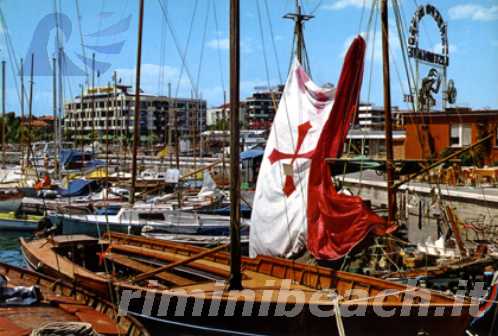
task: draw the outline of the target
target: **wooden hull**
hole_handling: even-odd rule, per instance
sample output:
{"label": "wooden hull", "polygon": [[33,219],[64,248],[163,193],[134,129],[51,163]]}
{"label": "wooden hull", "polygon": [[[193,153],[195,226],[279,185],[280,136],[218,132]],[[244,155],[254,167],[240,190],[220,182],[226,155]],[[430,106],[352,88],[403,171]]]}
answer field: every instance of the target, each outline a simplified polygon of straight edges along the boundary
{"label": "wooden hull", "polygon": [[51,256],[38,255],[34,254],[32,249],[25,247],[27,246],[23,238],[20,239],[21,247],[21,251],[24,259],[29,269],[33,271],[42,273],[55,278],[82,286],[103,298],[111,299],[112,298],[109,292],[109,286],[108,281],[100,277],[85,276],[85,274],[79,273],[75,273],[72,269],[68,269],[64,258],[56,256],[56,259],[49,259]]}
{"label": "wooden hull", "polygon": [[[116,295],[132,315],[139,317],[154,327],[186,335],[212,334],[265,335],[309,335],[338,334],[335,315],[317,316],[316,311],[331,312],[338,304],[347,335],[415,335],[419,332],[426,332],[430,335],[463,335],[470,319],[469,309],[474,306],[467,301],[458,303],[452,298],[439,293],[372,278],[277,258],[259,257],[254,259],[242,258],[244,292],[226,290],[222,282],[220,291],[213,279],[224,280],[229,276],[229,257],[227,253],[217,252],[195,261],[177,271],[173,270],[158,274],[152,287],[132,285],[127,279],[115,279],[112,283],[112,291],[108,291],[109,281],[78,264],[73,264],[65,256],[59,256],[57,265],[50,255],[50,241],[29,242],[21,241],[24,254],[30,264],[38,265],[42,271],[52,273],[82,285],[101,295]],[[162,263],[176,263],[207,250],[202,248],[152,239],[112,233],[110,237],[112,244],[104,246],[104,258],[120,269],[134,270],[144,274]],[[280,316],[277,312],[277,307],[283,304],[287,312],[296,307],[302,308],[291,317]],[[425,300],[406,301],[409,295],[428,298]],[[365,296],[357,297],[351,291],[364,291]],[[179,307],[185,307],[181,316],[176,312]],[[195,280],[208,274],[210,280]],[[453,309],[460,309],[460,314],[452,316]],[[126,305],[126,297],[131,293],[135,293]],[[268,314],[260,314],[262,307],[268,310]],[[218,309],[213,312],[210,307],[217,305]],[[246,311],[246,304],[251,304],[251,309]],[[246,297],[244,293],[255,296]],[[202,297],[200,309],[198,303]]]}
{"label": "wooden hull", "polygon": [[32,304],[28,306],[18,306],[0,305],[0,331],[5,331],[1,335],[6,335],[5,328],[13,335],[28,335],[32,329],[38,328],[50,322],[89,322],[96,331],[104,335],[117,334],[135,336],[151,336],[138,320],[131,316],[118,316],[116,311],[112,304],[84,290],[44,275],[6,264],[0,263],[0,274],[7,278],[9,286],[37,286],[40,290],[41,302]]}
{"label": "wooden hull", "polygon": [[[208,299],[203,301],[206,308],[199,313],[192,317],[196,301],[190,298],[184,300],[181,296],[175,295],[168,296],[167,293],[157,293],[151,311],[144,314],[143,309],[145,302],[150,302],[151,291],[143,292],[142,297],[135,299],[128,309],[129,314],[141,319],[151,332],[163,330],[173,331],[182,335],[286,335],[335,335],[340,336],[335,317],[332,313],[327,316],[321,317],[315,315],[316,306],[305,305],[299,315],[283,316],[274,316],[276,305],[272,304],[269,308],[270,313],[267,317],[257,315],[264,304],[256,301],[252,307],[251,315],[243,314],[245,302],[240,301],[236,303],[233,316],[225,316],[221,313],[216,316],[210,316],[209,309],[211,305],[219,307],[220,312],[224,312],[229,304],[226,300],[218,304]],[[347,335],[361,336],[414,335],[424,332],[428,335],[464,335],[470,319],[450,315],[450,308],[443,316],[435,317],[435,307],[431,308],[427,317],[419,317],[416,310],[407,316],[400,316],[402,307],[384,307],[393,314],[388,317],[381,317],[374,311],[372,306],[366,306],[364,316],[342,316],[341,320]],[[184,316],[177,316],[175,311],[178,302],[187,302]],[[170,300],[170,308],[165,316],[159,309],[161,300],[165,301]],[[354,305],[341,305],[339,309],[348,310],[364,309]],[[287,305],[287,311],[291,311],[295,306]],[[333,309],[329,306],[320,308],[327,311]],[[133,289],[124,287],[120,289]]]}

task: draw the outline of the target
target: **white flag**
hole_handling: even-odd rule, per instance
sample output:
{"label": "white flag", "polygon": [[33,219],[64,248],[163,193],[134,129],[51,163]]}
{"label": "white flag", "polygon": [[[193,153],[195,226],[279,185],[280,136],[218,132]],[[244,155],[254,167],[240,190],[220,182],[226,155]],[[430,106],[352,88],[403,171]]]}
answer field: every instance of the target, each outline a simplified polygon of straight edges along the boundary
{"label": "white flag", "polygon": [[311,156],[320,136],[322,128],[330,113],[333,102],[334,88],[321,88],[311,81],[301,65],[295,60],[291,70],[275,116],[265,151],[258,178],[252,211],[250,235],[250,254],[253,258],[258,255],[269,255],[289,258],[298,255],[306,246],[307,219],[306,215],[308,188],[308,180]]}

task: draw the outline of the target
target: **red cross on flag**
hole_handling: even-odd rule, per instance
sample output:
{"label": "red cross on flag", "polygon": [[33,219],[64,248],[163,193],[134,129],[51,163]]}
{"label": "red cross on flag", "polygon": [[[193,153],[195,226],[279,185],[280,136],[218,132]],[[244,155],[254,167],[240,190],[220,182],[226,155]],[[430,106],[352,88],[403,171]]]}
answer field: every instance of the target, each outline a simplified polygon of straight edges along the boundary
{"label": "red cross on flag", "polygon": [[293,257],[301,253],[306,247],[316,258],[334,260],[343,256],[364,238],[372,230],[381,235],[386,231],[385,221],[370,211],[358,196],[348,196],[337,193],[333,186],[330,171],[324,159],[328,157],[336,157],[340,156],[354,111],[359,100],[364,63],[365,43],[361,37],[356,37],[346,55],[337,88],[322,88],[313,83],[297,60],[293,64],[274,120],[266,147],[258,178],[254,200],[251,222],[250,239],[250,256],[263,255]]}

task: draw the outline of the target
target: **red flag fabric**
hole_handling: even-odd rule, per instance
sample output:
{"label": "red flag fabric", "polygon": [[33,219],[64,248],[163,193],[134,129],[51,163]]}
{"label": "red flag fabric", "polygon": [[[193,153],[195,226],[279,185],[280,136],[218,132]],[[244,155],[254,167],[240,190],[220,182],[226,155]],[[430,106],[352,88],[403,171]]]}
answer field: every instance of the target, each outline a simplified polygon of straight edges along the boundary
{"label": "red flag fabric", "polygon": [[363,74],[366,43],[360,35],[354,40],[346,54],[331,113],[323,128],[315,150],[312,157],[309,178],[307,214],[307,248],[316,259],[335,260],[341,258],[366,237],[369,232],[373,230],[377,234],[383,234],[390,230],[385,220],[371,211],[358,196],[348,196],[337,192],[333,185],[330,171],[325,158],[330,157],[336,158],[341,154],[351,121],[358,104]]}

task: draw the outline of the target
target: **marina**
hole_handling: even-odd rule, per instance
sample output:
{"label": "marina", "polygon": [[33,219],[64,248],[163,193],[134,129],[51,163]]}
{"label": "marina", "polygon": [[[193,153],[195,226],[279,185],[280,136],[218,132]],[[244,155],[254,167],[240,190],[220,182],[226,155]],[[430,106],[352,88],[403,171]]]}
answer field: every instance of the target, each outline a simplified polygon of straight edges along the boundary
{"label": "marina", "polygon": [[[0,336],[201,335],[471,336],[498,335],[498,112],[496,68],[498,5],[480,0],[471,3],[326,0],[183,1],[156,0],[67,2],[31,3],[26,10],[37,22],[24,24],[19,5],[7,0],[0,3],[1,116],[0,121]],[[471,60],[468,47],[479,46],[482,62]]]}

